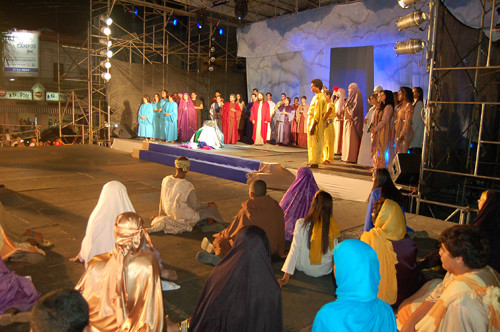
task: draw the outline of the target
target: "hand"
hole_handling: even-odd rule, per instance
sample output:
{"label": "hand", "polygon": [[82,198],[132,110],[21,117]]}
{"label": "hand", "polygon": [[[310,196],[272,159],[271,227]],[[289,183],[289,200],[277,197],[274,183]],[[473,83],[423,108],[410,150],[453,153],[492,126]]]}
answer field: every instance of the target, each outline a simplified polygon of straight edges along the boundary
{"label": "hand", "polygon": [[164,279],[170,280],[173,281],[177,280],[178,278],[176,271],[171,269],[162,269],[161,273],[161,277]]}
{"label": "hand", "polygon": [[283,277],[284,278],[279,279],[278,282],[280,286],[281,287],[282,287],[288,284],[290,276],[290,274],[286,273],[285,273]]}
{"label": "hand", "polygon": [[252,120],[252,123],[255,124],[255,122],[256,121]]}
{"label": "hand", "polygon": [[74,262],[78,261],[79,259],[79,255],[77,255],[74,257],[69,259],[69,261]]}
{"label": "hand", "polygon": [[328,115],[324,115],[323,117],[323,121],[325,121],[325,123],[328,119]]}

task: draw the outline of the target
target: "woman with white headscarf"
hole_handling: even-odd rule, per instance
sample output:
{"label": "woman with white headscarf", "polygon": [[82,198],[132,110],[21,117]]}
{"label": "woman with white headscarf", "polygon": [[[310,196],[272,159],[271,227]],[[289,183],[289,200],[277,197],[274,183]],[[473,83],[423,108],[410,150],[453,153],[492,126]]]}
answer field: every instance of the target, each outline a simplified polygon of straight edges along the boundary
{"label": "woman with white headscarf", "polygon": [[348,90],[348,98],[344,107],[344,124],[342,148],[342,161],[346,162],[357,163],[358,151],[362,135],[363,121],[363,99],[362,94],[356,83],[350,83]]}
{"label": "woman with white headscarf", "polygon": [[335,108],[337,111],[336,116],[333,123],[335,132],[334,154],[337,155],[342,153],[342,142],[344,117],[344,113],[343,108],[346,101],[346,96],[345,89],[339,88],[335,93],[336,95]]}

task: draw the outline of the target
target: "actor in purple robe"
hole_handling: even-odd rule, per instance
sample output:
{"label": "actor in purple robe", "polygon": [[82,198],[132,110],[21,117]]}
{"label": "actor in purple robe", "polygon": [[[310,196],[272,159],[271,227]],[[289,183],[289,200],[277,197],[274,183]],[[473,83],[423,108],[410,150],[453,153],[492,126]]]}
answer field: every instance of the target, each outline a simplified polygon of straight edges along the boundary
{"label": "actor in purple robe", "polygon": [[22,276],[18,276],[7,268],[3,260],[0,259],[0,314],[3,314],[8,308],[15,308],[21,311],[28,311],[38,300],[39,294],[30,279]]}
{"label": "actor in purple robe", "polygon": [[291,101],[288,96],[284,101],[284,103],[278,109],[275,115],[277,123],[276,138],[276,143],[283,145],[289,145],[290,141],[291,133],[291,124],[295,117],[295,111],[294,106],[290,105]]}
{"label": "actor in purple robe", "polygon": [[285,226],[285,240],[292,241],[295,224],[297,220],[306,216],[309,210],[315,194],[319,189],[314,178],[312,171],[306,167],[302,167],[297,171],[296,179],[289,188],[281,200],[280,205],[284,212]]}
{"label": "actor in purple robe", "polygon": [[185,142],[190,140],[192,136],[197,129],[197,124],[196,111],[193,103],[188,94],[184,93],[179,103],[178,112],[178,138],[181,142]]}

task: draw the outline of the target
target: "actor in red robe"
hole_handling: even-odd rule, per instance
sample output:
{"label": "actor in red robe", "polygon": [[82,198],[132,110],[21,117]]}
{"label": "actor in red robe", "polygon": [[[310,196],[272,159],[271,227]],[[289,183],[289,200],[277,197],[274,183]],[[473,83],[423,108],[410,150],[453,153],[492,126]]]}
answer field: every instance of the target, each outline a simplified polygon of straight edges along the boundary
{"label": "actor in red robe", "polygon": [[230,102],[223,104],[222,115],[222,130],[224,137],[224,144],[236,144],[238,137],[238,126],[241,116],[242,112],[240,106],[236,102],[236,98],[234,94],[230,94]]}
{"label": "actor in red robe", "polygon": [[262,92],[259,92],[258,96],[258,100],[254,103],[251,111],[250,120],[253,124],[253,138],[254,144],[259,145],[265,144],[266,142],[268,126],[271,120],[269,103],[264,100],[264,96]]}

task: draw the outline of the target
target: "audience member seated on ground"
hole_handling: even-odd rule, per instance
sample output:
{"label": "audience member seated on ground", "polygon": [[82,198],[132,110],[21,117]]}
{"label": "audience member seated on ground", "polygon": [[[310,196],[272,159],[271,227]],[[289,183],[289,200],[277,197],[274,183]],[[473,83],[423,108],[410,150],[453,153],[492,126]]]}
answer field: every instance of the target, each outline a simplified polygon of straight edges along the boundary
{"label": "audience member seated on ground", "polygon": [[218,149],[224,147],[224,137],[222,131],[218,127],[216,121],[212,120],[204,121],[203,126],[195,132],[191,139],[191,143],[199,143],[203,142],[208,146]]}
{"label": "audience member seated on ground", "polygon": [[487,265],[489,257],[489,245],[486,237],[478,231],[476,227],[465,225],[457,225],[443,231],[439,239],[441,245],[440,254],[443,267],[447,272],[442,282],[433,288],[429,282],[412,297],[400,305],[397,316],[398,326],[401,331],[500,331],[500,276],[494,269]]}
{"label": "audience member seated on ground", "polygon": [[[373,228],[373,222],[372,217],[373,207],[373,203],[382,197],[390,199],[394,201],[399,204],[403,212],[403,216],[405,217],[404,212],[404,198],[399,191],[395,186],[387,169],[385,168],[378,168],[374,170],[372,175],[373,185],[372,190],[369,197],[367,211],[366,213],[364,231],[366,232]],[[411,228],[407,227],[407,231],[414,232]],[[406,218],[405,221],[406,224]]]}
{"label": "audience member seated on ground", "polygon": [[149,237],[144,228],[144,221],[139,215],[133,212],[125,212],[117,216],[114,223],[116,243],[112,252],[93,257],[86,265],[86,269],[75,289],[81,292],[89,305],[90,319],[90,326],[99,331],[162,331],[164,327],[164,313],[160,273],[160,267],[154,253],[141,249],[145,243],[150,243]]}
{"label": "audience member seated on ground", "polygon": [[[98,202],[89,218],[84,239],[83,239],[80,252],[76,257],[70,259],[70,261],[79,261],[86,263],[94,256],[106,253],[111,252],[115,246],[115,230],[114,221],[119,214],[125,212],[136,212],[130,200],[126,187],[121,183],[117,181],[110,181],[103,186]],[[173,270],[163,269],[159,252],[152,247],[145,246],[141,249],[153,251],[158,259],[161,270],[161,276],[166,279],[173,280],[177,280],[177,273]]]}
{"label": "audience member seated on ground", "polygon": [[500,233],[500,195],[496,192],[492,190],[488,190],[483,192],[478,202],[479,212],[472,224],[478,228],[488,238],[490,246],[490,255],[488,264],[499,272],[500,270],[500,241],[498,237]]}
{"label": "audience member seated on ground", "polygon": [[361,241],[368,243],[376,252],[380,262],[380,271],[381,279],[379,287],[379,298],[396,307],[403,300],[417,291],[425,281],[421,273],[416,266],[417,248],[415,244],[410,238],[406,236],[406,230],[404,222],[404,217],[401,209],[397,203],[389,199],[381,198],[375,202],[374,207],[373,218],[375,222],[374,228],[369,231],[362,234]]}
{"label": "audience member seated on ground", "polygon": [[0,326],[22,321],[29,321],[29,314],[23,314],[20,312],[28,311],[37,301],[39,297],[39,294],[30,279],[23,276],[19,276],[8,269],[3,260],[0,259]]}
{"label": "audience member seated on ground", "polygon": [[[192,318],[180,323],[182,331],[187,331],[188,321],[190,332],[218,331],[223,332],[231,332],[282,331],[282,304],[280,288],[277,282],[271,263],[270,245],[265,233],[261,228],[254,226],[241,228],[234,238],[234,246],[212,271],[201,294]],[[179,331],[178,325],[169,323],[167,331]]]}
{"label": "audience member seated on ground", "polygon": [[336,222],[333,217],[333,203],[332,196],[325,191],[319,190],[314,197],[310,207],[309,213],[303,218],[299,219],[295,225],[294,236],[288,255],[282,269],[285,274],[279,281],[281,286],[286,285],[296,269],[303,272],[308,275],[314,277],[330,274],[332,270],[333,259],[332,261],[334,247],[338,244],[338,239],[340,235],[340,230]]}
{"label": "audience member seated on ground", "polygon": [[377,298],[378,288],[380,279],[378,258],[374,250],[364,242],[354,239],[348,239],[341,242],[334,250],[334,256],[335,266],[334,270],[337,287],[336,292],[336,300],[323,306],[316,315],[312,328],[312,332],[375,331],[396,331],[396,322],[392,308],[385,302]]}
{"label": "audience member seated on ground", "polygon": [[52,245],[51,243],[43,239],[42,234],[24,228],[22,223],[13,216],[6,212],[6,210],[0,202],[0,258],[4,261],[10,259],[14,261],[24,261],[32,263],[39,263],[45,261],[45,252],[37,247],[37,245],[48,247]]}
{"label": "audience member seated on ground", "polygon": [[90,332],[89,319],[89,307],[87,303],[80,293],[73,289],[61,289],[49,293],[43,296],[33,309],[31,320],[31,332]]}
{"label": "audience member seated on ground", "polygon": [[[197,223],[205,219],[209,225],[215,222],[223,223],[223,220],[218,210],[216,205],[213,201],[201,203],[197,198],[195,188],[192,183],[185,179],[190,167],[190,162],[188,158],[181,156],[175,160],[175,165],[176,173],[165,177],[162,182],[159,209],[159,215],[153,218],[151,226],[148,230],[149,233],[163,231],[169,234],[179,234],[186,231],[190,232]],[[224,227],[221,226],[218,230]]]}
{"label": "audience member seated on ground", "polygon": [[281,200],[280,205],[284,212],[285,228],[285,241],[292,241],[296,222],[299,219],[305,217],[310,208],[314,196],[319,189],[314,178],[312,171],[306,167],[301,167],[298,171],[295,180],[289,188]]}
{"label": "audience member seated on ground", "polygon": [[[199,252],[197,255],[198,260],[203,263],[214,265],[230,251],[233,246],[236,234],[243,228],[247,226],[258,226],[264,230],[268,238],[270,245],[271,254],[284,257],[284,247],[285,243],[284,228],[284,216],[283,211],[277,202],[267,194],[267,190],[266,183],[261,180],[254,180],[249,187],[249,195],[250,199],[242,203],[242,207],[230,225],[221,232],[213,235],[214,239],[213,244],[209,244],[207,238],[203,238],[202,247],[207,252]],[[215,251],[215,255],[210,254]]]}

